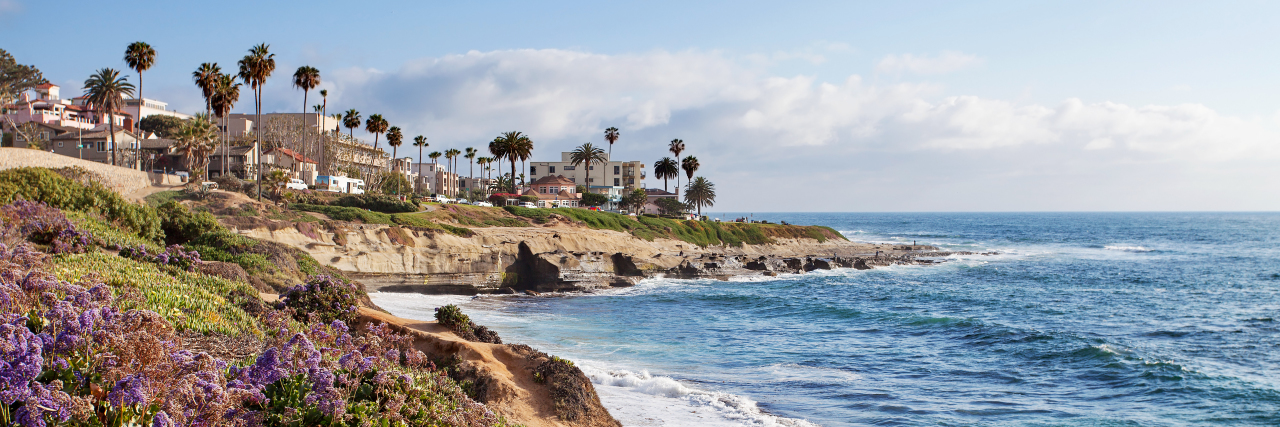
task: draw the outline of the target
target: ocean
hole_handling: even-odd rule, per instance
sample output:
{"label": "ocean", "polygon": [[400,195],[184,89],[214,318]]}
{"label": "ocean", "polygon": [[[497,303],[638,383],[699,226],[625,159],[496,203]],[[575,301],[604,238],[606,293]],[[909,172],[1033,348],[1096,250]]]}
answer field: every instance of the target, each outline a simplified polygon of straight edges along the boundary
{"label": "ocean", "polygon": [[[378,293],[373,302],[404,318],[430,319],[435,306],[456,302],[477,322],[497,331],[507,343],[523,343],[573,361],[593,379],[606,407],[626,426],[684,426],[1023,425],[1088,426],[1280,425],[1280,225],[1280,213],[795,213],[754,215],[755,219],[830,226],[856,241],[930,244],[952,251],[1000,252],[996,255],[951,256],[939,265],[899,266],[862,271],[847,269],[726,281],[648,279],[636,286],[587,295],[473,297]],[[713,214],[730,219],[743,214]]]}

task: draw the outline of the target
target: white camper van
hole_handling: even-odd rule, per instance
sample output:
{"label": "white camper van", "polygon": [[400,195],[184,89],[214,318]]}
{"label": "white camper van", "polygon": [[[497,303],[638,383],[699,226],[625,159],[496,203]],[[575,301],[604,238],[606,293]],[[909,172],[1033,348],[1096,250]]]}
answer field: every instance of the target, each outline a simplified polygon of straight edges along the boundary
{"label": "white camper van", "polygon": [[364,188],[365,182],[360,179],[338,176],[316,176],[316,190],[321,191],[356,194],[362,194],[365,192]]}

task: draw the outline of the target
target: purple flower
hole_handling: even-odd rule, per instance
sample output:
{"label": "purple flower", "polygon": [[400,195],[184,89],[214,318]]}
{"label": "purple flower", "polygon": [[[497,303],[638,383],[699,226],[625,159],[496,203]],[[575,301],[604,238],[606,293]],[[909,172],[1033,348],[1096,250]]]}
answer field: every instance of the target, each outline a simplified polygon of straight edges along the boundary
{"label": "purple flower", "polygon": [[155,416],[152,423],[152,427],[174,427],[174,423],[170,419],[168,415],[163,411],[159,411]]}
{"label": "purple flower", "polygon": [[140,374],[131,374],[116,383],[112,390],[108,394],[107,399],[114,407],[121,408],[127,406],[147,404],[148,398],[146,391],[146,378]]}
{"label": "purple flower", "polygon": [[19,318],[10,323],[0,324],[0,404],[10,405],[18,401],[23,401],[32,396],[33,392],[30,386],[33,380],[41,373],[43,364],[43,341],[25,327],[26,318]]}

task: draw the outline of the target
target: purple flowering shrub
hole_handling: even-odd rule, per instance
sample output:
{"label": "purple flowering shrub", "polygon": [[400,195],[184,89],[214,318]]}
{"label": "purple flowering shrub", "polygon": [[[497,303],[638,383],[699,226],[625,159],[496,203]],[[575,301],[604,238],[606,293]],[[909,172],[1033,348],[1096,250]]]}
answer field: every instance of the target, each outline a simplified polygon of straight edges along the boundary
{"label": "purple flowering shrub", "polygon": [[19,200],[8,205],[0,206],[0,242],[13,246],[25,240],[42,245],[47,245],[52,253],[83,253],[92,241],[90,235],[77,229],[67,218],[63,212],[44,203]]}
{"label": "purple flowering shrub", "polygon": [[329,323],[335,320],[350,322],[356,318],[357,312],[359,290],[352,284],[337,278],[325,275],[310,276],[307,283],[298,285],[288,289],[281,294],[276,308],[292,310],[295,318],[300,321],[312,320],[322,323]]}
{"label": "purple flowering shrub", "polygon": [[120,310],[140,295],[124,290],[118,298],[106,283],[68,283],[47,272],[49,257],[24,245],[12,249],[0,243],[0,425],[45,426],[65,425],[92,426],[144,425],[148,426],[407,425],[489,426],[506,424],[483,405],[470,400],[455,382],[439,372],[423,353],[413,348],[413,337],[393,331],[387,324],[372,325],[354,336],[343,321],[299,326],[281,311],[265,311],[261,320],[271,330],[255,362],[241,367],[205,353],[194,353],[181,347],[183,340],[166,320],[152,310]]}
{"label": "purple flowering shrub", "polygon": [[136,247],[126,247],[120,248],[119,256],[160,265],[170,265],[188,271],[194,271],[202,262],[198,251],[185,251],[181,245],[170,245],[164,251],[153,254],[149,253],[145,245],[141,245]]}

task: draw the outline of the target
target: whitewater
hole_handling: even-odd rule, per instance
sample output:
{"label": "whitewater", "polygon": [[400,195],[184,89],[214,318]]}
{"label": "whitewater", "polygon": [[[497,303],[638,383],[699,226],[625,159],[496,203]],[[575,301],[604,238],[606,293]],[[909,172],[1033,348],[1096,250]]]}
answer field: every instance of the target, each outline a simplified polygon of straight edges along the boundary
{"label": "whitewater", "polygon": [[371,296],[376,304],[401,317],[430,320],[435,307],[456,303],[476,321],[497,331],[507,343],[523,343],[574,361],[593,380],[607,410],[627,426],[994,425],[1275,425],[1280,423],[1280,334],[1275,319],[1280,309],[1280,214],[1101,214],[755,214],[756,219],[831,226],[856,241],[931,244],[946,250],[999,253],[947,257],[942,264],[743,278],[728,281],[648,279],[635,286],[591,294],[540,296],[440,296],[376,293]]}

